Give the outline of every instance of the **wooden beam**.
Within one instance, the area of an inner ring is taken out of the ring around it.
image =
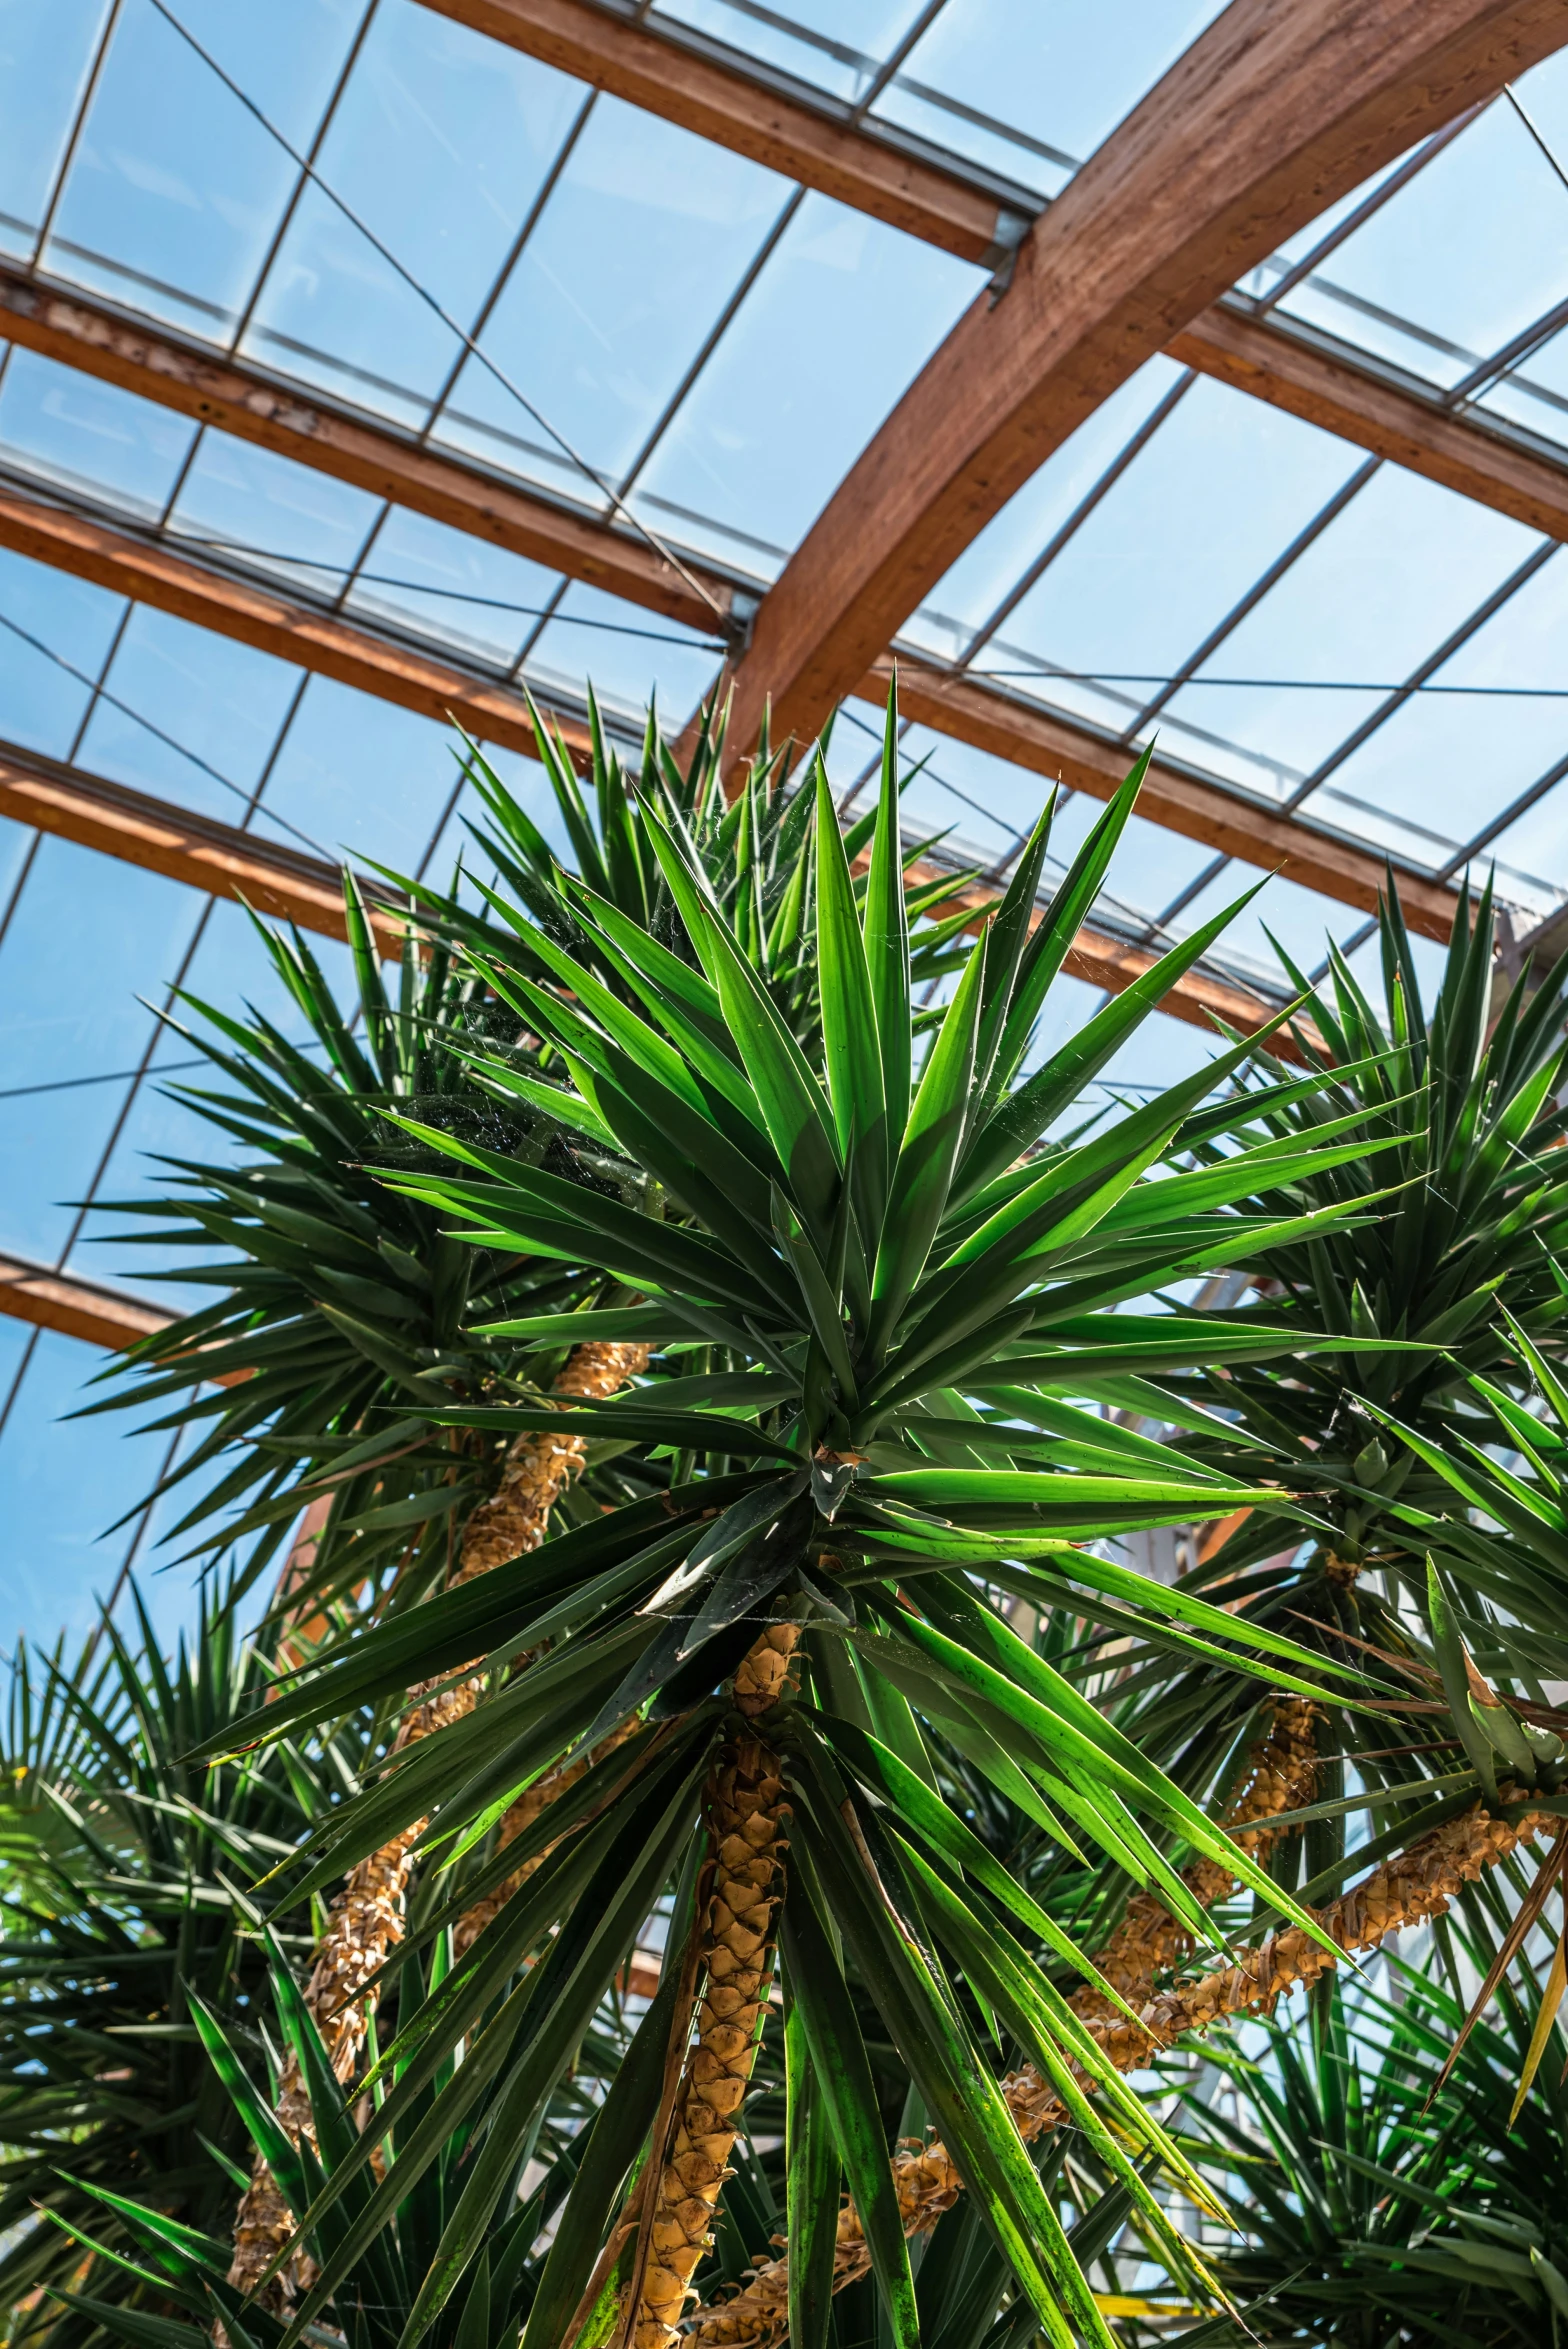
[[[1211,307],[1165,346],[1170,357],[1561,541],[1568,538],[1568,467],[1546,443],[1500,421],[1452,413],[1433,389],[1307,329],[1250,317],[1225,303]]]
[[[0,816],[164,875],[218,898],[242,900],[258,912],[343,941],[347,937],[339,868],[307,854],[59,762],[0,743]],[[381,901],[388,896],[384,883],[360,877],[379,942],[390,957],[401,951],[405,926]]]
[[[426,715],[453,718],[481,738],[533,753],[533,731],[522,699],[504,684],[447,666],[403,635],[366,629],[248,575],[242,578],[110,522],[0,487],[0,543]],[[0,784],[0,813],[79,839],[222,895],[245,896],[260,909],[341,936],[341,906],[335,869],[111,785],[18,753]],[[1152,820],[1367,911],[1376,906],[1383,860],[1353,841],[1273,812],[1253,797],[1164,764],[1151,771],[1142,806]],[[1045,712],[996,686],[914,664],[900,664],[902,707],[919,722],[1100,798],[1109,797],[1125,776],[1129,755],[1091,728]],[[1447,939],[1454,901],[1451,891],[1416,874],[1399,876],[1408,920],[1425,935]],[[549,711],[576,763],[585,769],[592,755],[589,731],[578,718]],[[873,699],[885,694],[888,667],[882,662],[858,686]]]
[[[995,260],[999,209],[993,192],[956,157],[946,167],[934,152],[916,174],[879,126],[836,116],[821,94],[764,80],[752,62],[665,26],[651,27],[598,0],[425,0],[423,4],[731,149],[752,155],[788,177],[974,262]],[[1229,299],[1201,313],[1164,346],[1174,360],[1302,418],[1559,539],[1568,538],[1568,469],[1553,446],[1496,419],[1451,413],[1430,386],[1291,321],[1249,316]],[[1021,211],[1045,208],[1021,189],[1014,200]]]
[[[997,242],[1005,198],[974,174],[881,127],[860,125],[809,86],[736,60],[735,53],[697,36],[648,27],[626,11],[587,0],[423,0],[430,9],[583,81],[967,260],[993,263],[1003,258]]]
[[[374,419],[253,364],[224,359],[199,342],[109,304],[45,282],[0,260],[0,336],[238,437],[705,633],[731,625],[736,582],[683,552],[682,571],[630,533],[467,458],[430,448],[388,421]],[[1561,540],[1568,539],[1568,469],[1559,450],[1500,420],[1448,410],[1432,388],[1312,330],[1270,318],[1254,318],[1227,302],[1210,307],[1166,346],[1172,358]]]
[[[290,662],[439,721],[455,721],[480,739],[534,756],[534,731],[522,698],[509,688],[424,651],[408,639],[348,621],[300,596],[205,562],[97,518],[44,503],[9,487],[0,489],[0,544]],[[572,755],[586,761],[592,753],[588,728],[568,719],[560,723]]]
[[[452,523],[543,560],[666,616],[705,626],[702,599],[653,551],[535,493],[411,444],[394,430],[303,397],[260,371],[231,364],[144,322],[30,280],[0,263],[0,330],[94,375]],[[1496,430],[1444,413],[1429,393],[1388,381],[1301,336],[1218,307],[1208,311],[1170,348],[1180,358],[1560,538],[1568,538],[1568,466]],[[1383,865],[1365,849],[1264,809],[1246,795],[1157,767],[1143,798],[1149,819],[1216,847],[1229,845],[1309,886],[1366,910],[1375,903]],[[920,721],[1039,772],[1094,790],[1099,774],[1114,788],[1116,756],[1092,730],[1039,714],[1024,695],[904,664],[905,703]],[[1448,893],[1414,876],[1402,886],[1409,919],[1428,936],[1447,937]],[[729,613],[733,582],[701,564],[687,563],[695,579]]]
[[[1172,1017],[1217,1035],[1217,1021],[1244,1033],[1252,1033],[1274,1016],[1277,1007],[1233,980],[1216,977],[1194,967],[1162,998],[1159,1008]],[[1157,954],[1087,928],[1080,930],[1063,964],[1067,973],[1114,995],[1124,991],[1150,970],[1159,958]],[[1288,1036],[1281,1033],[1269,1048],[1282,1058],[1299,1059],[1301,1055]]]
[[[340,940],[346,937],[339,869],[303,853],[37,754],[0,743],[0,816],[159,873],[220,898],[242,899],[258,912]],[[1240,1027],[1255,1025],[1268,1008],[1239,989],[1194,973],[1168,1007],[1175,1016],[1211,1026],[1213,1013]],[[1113,992],[1133,982],[1154,959],[1097,932],[1085,929],[1074,946],[1070,969]],[[388,957],[401,951],[405,927],[381,882],[360,876],[378,939]],[[967,895],[979,910],[999,893],[977,884]]]
[[[1250,1035],[1275,1017],[1280,1006],[1259,991],[1253,991],[1236,977],[1191,968],[1159,1002],[1160,1011],[1217,1037],[1221,1025]],[[1113,995],[1124,991],[1144,976],[1160,958],[1158,953],[1087,925],[1078,932],[1062,965],[1067,974]],[[972,927],[977,929],[1002,892],[995,886],[981,881],[955,893],[939,910],[946,914],[967,905],[975,912]],[[1288,1031],[1279,1030],[1268,1047],[1279,1058],[1303,1064],[1306,1056]],[[918,878],[939,878],[938,869],[922,863],[913,869]],[[1039,920],[1041,909],[1037,909],[1030,926]]]
[[[14,1255],[0,1253],[0,1314],[116,1352],[129,1348],[139,1340],[169,1327],[178,1316],[108,1285],[89,1281]],[[253,1375],[249,1370],[233,1370],[220,1375],[210,1383],[235,1385]]]
[[[1263,801],[1157,759],[1149,769],[1138,803],[1139,813],[1165,828],[1366,912],[1375,910],[1387,877],[1383,856],[1360,842],[1274,811]],[[1044,710],[1021,695],[901,659],[897,667],[902,715],[1100,800],[1108,800],[1124,781],[1136,754],[1087,727]],[[1447,943],[1458,902],[1454,890],[1416,871],[1394,868],[1406,922],[1422,935]],[[893,665],[884,660],[860,683],[860,697],[882,705]]]
[[[699,573],[707,598],[647,542],[464,458],[430,449],[388,422],[372,420],[251,364],[230,361],[190,339],[104,303],[43,283],[11,265],[0,264],[0,339],[7,339],[256,445],[706,633],[728,622],[732,588],[720,573]]]
[[[0,1313],[116,1352],[168,1325],[176,1317],[108,1286],[80,1279],[11,1255],[0,1255]]]
[[[811,736],[981,529],[1049,456],[1120,385],[1258,262],[1374,171],[1568,41],[1568,0],[1233,0],[1089,160],[1023,242],[1006,294],[978,297],[874,437],[761,604],[749,648],[738,665],[731,739],[739,751],[754,740],[770,699],[775,732]]]
[[[346,936],[339,870],[323,861],[31,752],[0,744],[0,815],[169,877],[218,897],[240,899],[262,913],[341,940]],[[1215,1015],[1240,1028],[1254,1027],[1270,1008],[1238,987],[1194,971],[1165,1005],[1174,1016],[1211,1027]],[[1067,966],[1074,974],[1117,993],[1148,969],[1155,957],[1088,928],[1077,939]],[[389,957],[401,951],[405,927],[381,883],[360,876],[379,941]],[[977,884],[966,894],[979,913],[999,892]]]

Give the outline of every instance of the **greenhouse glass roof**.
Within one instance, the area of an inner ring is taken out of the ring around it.
[[[269,988],[245,912],[76,816],[29,824],[24,790],[120,791],[275,851],[445,873],[463,834],[441,679],[511,707],[523,682],[568,719],[594,686],[614,727],[634,736],[649,695],[678,732],[868,442],[978,298],[1005,307],[1014,253],[1219,10],[1131,0],[670,0],[267,0],[0,0],[0,649],[0,857],[0,985],[5,999],[0,1231],[20,1309],[0,1322],[0,1468],[9,1502],[0,1634],[77,1622],[160,1530],[130,1510],[162,1455],[72,1411],[102,1356],[21,1295],[36,1272],[168,1303],[96,1208],[150,1183],[149,1154],[190,1145],[196,1122],[159,1088],[189,1052],[156,1018],[174,988],[226,1003]],[[1096,812],[1095,784],[1154,737],[1182,822],[1136,819],[1095,924],[1113,960],[1187,933],[1301,844],[1313,882],[1274,878],[1202,966],[1216,987],[1270,1003],[1282,984],[1266,931],[1309,968],[1332,938],[1365,955],[1368,882],[1386,857],[1439,908],[1419,947],[1435,960],[1449,884],[1493,864],[1514,940],[1568,906],[1568,57],[1548,56],[1398,150],[1268,251],[1193,326],[1130,370],[983,525],[901,622],[911,821],[1001,875],[1055,773],[1069,786],[1055,846],[1068,855]],[[1213,1029],[1161,1016],[1111,1074],[1135,1088],[1202,1060]],[[829,755],[845,808],[870,777],[878,714],[863,698],[846,704]],[[492,755],[545,819],[542,778],[502,725]],[[535,517],[504,528],[452,520],[459,492]],[[612,573],[559,551],[597,535],[619,550]]]

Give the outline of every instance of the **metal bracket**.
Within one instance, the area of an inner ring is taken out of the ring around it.
[[[981,257],[980,265],[991,272],[989,283],[990,305],[993,309],[1011,285],[1019,250],[1034,224],[1033,217],[1003,204],[998,211],[995,233],[992,242]]]
[[[748,648],[761,599],[760,592],[738,585],[732,587],[723,631],[730,656],[743,654]]]

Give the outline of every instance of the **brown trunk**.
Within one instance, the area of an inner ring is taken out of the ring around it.
[[[787,1811],[779,1760],[760,1734],[747,1732],[726,1743],[710,1781],[706,1805],[714,1871],[699,1959],[705,1976],[694,2039],[677,2089],[671,2130],[657,2178],[650,2183],[645,2253],[631,2337],[635,2349],[670,2349],[677,2342],[693,2275],[707,2248],[759,2043],[771,1974]],[[784,1687],[799,1634],[796,1626],[779,1623],[760,1636],[734,1676],[736,1706],[748,1723],[762,1720]]]
[[[579,1782],[589,1769],[623,1744],[641,1725],[634,1715],[575,1763],[546,1773],[510,1805],[498,1825],[498,1843],[503,1850],[521,1836],[558,1798]],[[453,1958],[462,1958],[505,1905],[556,1849],[552,1842],[464,1911],[453,1930]]]
[[[335,2074],[345,2084],[353,2077],[377,1994],[365,1988],[401,1935],[411,1850],[427,1822],[420,1820],[357,1865],[335,1899],[304,1996]],[[508,1451],[499,1490],[472,1513],[464,1532],[453,1587],[542,1545],[551,1509],[580,1467],[587,1448],[583,1437],[543,1432],[520,1435]],[[236,2215],[230,2284],[248,2294],[294,2230],[294,2220],[264,2160],[258,2155]],[[597,1400],[613,1393],[647,1365],[646,1347],[589,1343],[573,1349],[554,1392]],[[427,1696],[418,1685],[410,1695],[423,1698],[401,1723],[392,1751],[398,1752],[472,1711],[480,1686],[475,1679]],[[313,2134],[308,2097],[291,2057],[281,2081],[277,2117],[294,2142]],[[281,2273],[267,2289],[267,2303],[281,2312],[306,2269],[297,2261],[295,2279]]]
[[[1238,1845],[1256,1859],[1267,1853],[1283,1832],[1269,1822],[1310,1803],[1317,1769],[1315,1730],[1319,1709],[1311,1700],[1286,1695],[1276,1698],[1268,1734],[1252,1748],[1250,1772],[1224,1823]],[[1139,1891],[1130,1898],[1122,1922],[1095,1957],[1099,1971],[1126,2002],[1141,2012],[1159,1979],[1191,1953],[1193,1938],[1153,1892]],[[1234,1892],[1238,1878],[1219,1862],[1203,1858],[1183,1873],[1183,1882],[1206,1909]],[[1087,1984],[1070,2001],[1083,2019],[1107,2019],[1119,2010]]]
[[[1271,2007],[1282,1993],[1312,1982],[1337,1965],[1339,1954],[1376,1946],[1392,1933],[1443,1914],[1454,1894],[1526,1841],[1558,1824],[1546,1813],[1529,1814],[1514,1826],[1476,1810],[1425,1837],[1318,1914],[1320,1924],[1335,1947],[1326,1951],[1297,1927],[1271,1936],[1231,1966],[1160,1994],[1144,2007],[1139,2029],[1119,2015],[1088,2025],[1117,2071],[1138,2070],[1158,2049],[1229,2015]],[[729,2301],[698,2311],[687,2337],[701,2349],[763,2349],[782,2338],[788,2325],[788,2255],[759,2265],[750,2283]],[[899,2151],[892,2166],[907,2234],[927,2233],[963,2191],[963,2180],[940,2143]],[[1032,2140],[1060,2123],[1066,2114],[1052,2084],[1030,2063],[1001,2083],[1022,2138]],[[838,2221],[834,2291],[868,2273],[872,2262],[854,2203],[846,2200]]]

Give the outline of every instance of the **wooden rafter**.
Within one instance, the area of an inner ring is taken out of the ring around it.
[[[167,1326],[174,1316],[111,1287],[57,1271],[12,1255],[0,1255],[0,1313],[116,1352],[141,1338]]]
[[[1346,904],[1373,911],[1388,873],[1382,858],[1347,836],[1274,812],[1263,799],[1225,790],[1166,761],[1152,762],[1138,802],[1138,814],[1167,829]],[[1100,800],[1108,800],[1124,780],[1133,755],[1128,748],[1012,694],[952,673],[899,662],[899,696],[904,716]],[[1422,935],[1447,943],[1458,898],[1449,886],[1399,866],[1394,877],[1407,924]],[[892,664],[880,661],[858,689],[861,697],[879,704],[884,700]]]
[[[1560,541],[1568,539],[1568,467],[1550,446],[1506,422],[1453,412],[1433,388],[1308,329],[1249,316],[1227,303],[1212,306],[1166,346],[1169,357]]]
[[[347,938],[339,868],[310,855],[59,762],[0,745],[0,816],[155,872],[219,898],[241,900],[258,912],[340,940]],[[362,886],[381,944],[389,956],[400,951],[404,925],[378,902],[386,894],[381,883],[362,877]]]
[[[364,629],[251,574],[245,580],[175,547],[151,541],[104,517],[57,507],[12,486],[0,488],[0,542],[428,715],[452,715],[485,739],[529,751],[534,746],[526,712],[519,695],[492,680],[455,670],[402,634]],[[1151,769],[1142,803],[1150,819],[1215,848],[1276,868],[1293,880],[1365,911],[1374,906],[1386,871],[1379,854],[1300,818],[1278,816],[1260,799],[1158,761]],[[1132,755],[1086,726],[1041,710],[1024,696],[912,661],[901,663],[903,706],[920,722],[1071,787],[1105,798],[1123,778]],[[1426,935],[1446,940],[1456,900],[1444,886],[1402,869],[1397,876],[1408,919]],[[583,765],[591,752],[587,728],[569,715],[559,719],[569,751]],[[860,689],[880,696],[886,671],[880,665]]]
[[[691,627],[708,630],[728,619],[732,590],[726,578],[704,575],[701,593],[647,542],[455,454],[435,450],[392,425],[363,415],[252,364],[231,361],[189,337],[0,263],[0,336],[209,425]]]
[[[630,102],[766,164],[788,177],[975,263],[993,259],[1008,204],[980,175],[933,155],[912,156],[875,123],[857,122],[803,85],[761,80],[753,64],[671,28],[640,23],[600,0],[424,0],[424,4]],[[1568,469],[1553,446],[1499,419],[1451,412],[1430,386],[1294,323],[1247,313],[1228,299],[1204,311],[1165,346],[1170,357],[1558,538],[1568,538]],[[1036,210],[1039,201],[1019,190],[1012,202]]]
[[[453,720],[490,743],[532,755],[536,743],[523,697],[508,687],[426,651],[410,639],[350,621],[285,589],[178,551],[175,546],[11,489],[0,489],[0,544],[304,668],[439,721]],[[563,720],[561,729],[575,757],[590,756],[589,731],[575,720]]]
[[[37,754],[0,744],[0,816],[157,872],[212,895],[243,900],[260,913],[291,921],[306,930],[342,939],[346,935],[339,870],[324,861]],[[1174,1017],[1211,1029],[1216,1019],[1243,1030],[1255,1027],[1274,1008],[1261,996],[1217,974],[1194,969],[1165,1002]],[[1070,973],[1114,993],[1133,983],[1152,965],[1154,955],[1091,925],[1078,934],[1067,965]],[[405,926],[380,882],[360,876],[381,945],[389,956],[401,950]],[[953,901],[972,904],[978,919],[999,892],[981,882]],[[0,1285],[0,1312],[10,1311]]]
[[[1568,41],[1568,0],[1233,0],[1091,158],[1024,240],[1006,293],[977,299],[910,388],[831,499],[763,603],[737,672],[735,743],[745,747],[771,699],[776,728],[810,735],[889,643],[905,619],[1026,479],[1120,385],[1283,241],[1373,172]]]
[[[741,66],[720,44],[647,26],[625,10],[590,0],[423,0],[433,10],[583,81],[967,260],[985,261],[995,253],[1005,198],[983,180],[901,136],[855,122],[825,99],[788,77]]]

